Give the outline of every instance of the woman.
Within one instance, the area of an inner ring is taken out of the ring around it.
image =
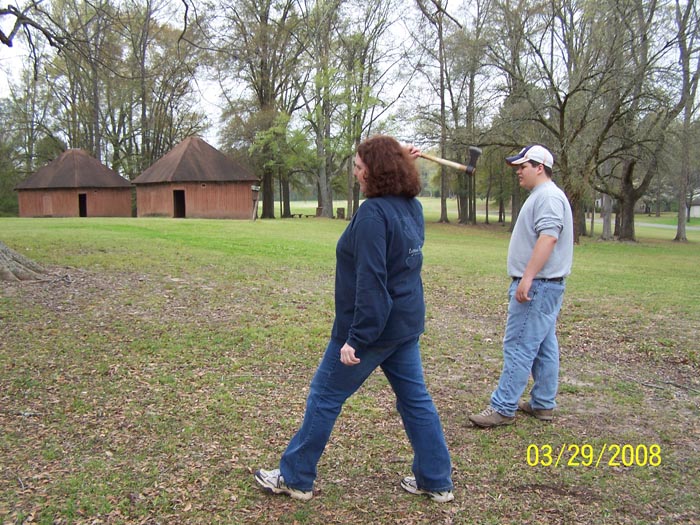
[[[414,451],[413,475],[401,480],[401,487],[413,494],[423,494],[438,502],[452,501],[451,463],[438,414],[425,385],[418,339],[424,328],[425,309],[421,276],[424,223],[422,207],[416,197],[420,191],[420,180],[412,157],[418,151],[404,149],[394,138],[376,135],[359,145],[355,159],[354,173],[367,200],[360,207],[338,242],[336,249],[335,318],[330,341],[310,387],[303,423],[283,454],[278,469],[256,471],[255,480],[269,491],[303,500],[311,499],[319,461],[344,402],[359,388],[376,367],[380,367],[389,381],[397,398],[397,408]]]

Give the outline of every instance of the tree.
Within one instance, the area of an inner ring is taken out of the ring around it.
[[[16,185],[20,180],[20,173],[17,167],[18,148],[14,136],[5,129],[0,126],[0,216],[7,215],[15,215],[18,209],[17,200],[13,190]],[[5,114],[7,105],[5,101],[0,100],[0,114]]]
[[[255,120],[262,124],[261,131],[273,127],[276,115],[280,110],[292,115],[298,97],[297,63],[304,42],[297,36],[300,20],[294,0],[275,1],[271,0],[237,0],[237,1],[211,7],[213,13],[223,9],[222,25],[214,24],[213,28],[218,34],[218,38],[210,37],[215,47],[219,75],[223,80],[243,81],[257,110],[262,116]],[[257,150],[262,181],[262,218],[274,218],[274,190],[273,151],[264,148]],[[236,106],[236,101],[229,97],[228,106]]]
[[[587,182],[595,163],[597,146],[605,135],[606,117],[596,111],[597,100],[607,88],[606,83],[611,73],[608,54],[594,44],[605,26],[602,24],[603,12],[585,12],[586,3],[563,1],[553,2],[550,9],[544,9],[534,2],[496,2],[501,30],[509,32],[504,42],[498,42],[490,46],[492,60],[506,76],[507,102],[519,122],[532,122],[536,127],[518,129],[523,132],[518,143],[540,142],[548,145],[555,154],[557,171],[564,189],[571,203],[574,216],[576,241],[585,227],[583,212],[583,199],[587,192]]]
[[[400,4],[392,0],[349,0],[343,10],[344,24],[339,25],[338,41],[339,63],[339,109],[336,129],[342,140],[339,144],[341,158],[345,159],[347,203],[347,218],[351,217],[359,203],[359,185],[354,179],[352,156],[362,140],[373,133],[379,121],[402,96],[412,77],[411,73],[401,75],[406,55],[403,42],[397,41],[391,31],[396,24],[396,11]]]
[[[426,21],[434,28],[436,39],[435,44],[437,49],[431,48],[432,38],[428,38],[427,42],[422,43],[423,49],[437,61],[438,73],[437,83],[434,88],[438,96],[440,106],[438,119],[439,133],[439,157],[447,158],[447,74],[446,27],[450,21],[457,22],[446,12],[448,0],[415,0]],[[449,189],[448,178],[445,167],[440,165],[441,211],[439,222],[444,223],[449,222],[446,202]],[[430,76],[425,76],[431,81]]]
[[[490,224],[490,204],[494,202],[498,203],[498,215],[497,222],[503,224],[506,219],[505,202],[510,199],[513,193],[513,186],[519,188],[513,179],[512,173],[512,169],[506,166],[504,159],[510,152],[502,148],[492,147],[486,149],[479,160],[478,172],[481,176],[478,182],[477,190],[479,195],[485,199],[485,211],[486,213],[485,224]]]
[[[44,13],[40,9],[37,3],[31,2],[26,7],[20,8],[16,6],[9,5],[5,8],[0,8],[0,20],[13,19],[12,28],[8,34],[0,30],[0,44],[12,47],[17,34],[24,34],[31,49],[35,50],[34,32],[40,33],[51,45],[56,47],[60,46],[63,40],[54,27],[46,24],[43,18]],[[0,241],[0,280],[7,281],[34,279],[39,278],[43,270],[39,265],[19,254]],[[4,167],[3,172],[8,177],[9,171],[4,171],[8,167]],[[3,139],[2,145],[5,150],[7,145]]]
[[[103,132],[102,120],[104,113],[103,93],[108,83],[107,76],[121,54],[119,50],[118,37],[114,30],[116,12],[109,0],[100,0],[95,3],[86,3],[79,0],[54,0],[52,7],[52,17],[75,36],[63,49],[62,53],[55,56],[50,73],[65,80],[65,83],[50,83],[52,88],[66,88],[56,93],[56,100],[63,100],[70,115],[70,125],[66,128],[68,136],[68,143],[85,149],[99,160],[103,157]]]
[[[299,36],[305,43],[304,60],[310,74],[308,89],[300,89],[305,113],[304,118],[314,138],[317,159],[316,172],[316,181],[318,192],[318,206],[323,217],[333,218],[333,191],[332,182],[334,167],[339,151],[333,144],[340,139],[332,134],[334,119],[339,106],[337,86],[340,82],[339,73],[338,36],[341,10],[344,0],[299,0],[300,10],[305,23]]]
[[[42,77],[35,77],[28,69],[23,72],[20,84],[12,86],[9,100],[6,109],[7,124],[5,128],[12,136],[12,140],[18,143],[21,161],[17,167],[24,176],[33,172],[38,165],[39,160],[36,151],[37,145],[42,137],[52,135],[50,127],[52,106],[47,83]]]
[[[673,68],[672,47],[689,28],[678,24],[675,30],[669,29],[664,11],[659,4],[642,0],[610,1],[586,1],[558,0],[547,7],[525,0],[515,3],[506,0],[496,2],[498,27],[508,37],[496,40],[490,47],[493,60],[506,77],[507,97],[511,108],[525,108],[518,116],[535,124],[538,128],[521,142],[542,142],[551,146],[555,154],[557,173],[571,203],[575,221],[575,238],[585,231],[584,206],[590,195],[590,185],[617,198],[620,211],[620,238],[634,239],[634,205],[646,192],[657,169],[658,154],[663,145],[663,134],[679,113],[682,93],[673,101],[673,95],[667,87],[691,77]],[[609,170],[601,169],[607,162]]]
[[[192,85],[200,57],[188,42],[180,41],[183,32],[155,21],[155,15],[145,17],[148,23],[144,22],[139,6],[125,4],[119,12],[107,2],[87,5],[75,0],[56,0],[51,8],[58,13],[54,20],[73,32],[73,37],[56,56],[48,49],[37,55],[34,67],[41,75],[31,75],[28,68],[13,96],[12,112],[25,115],[21,121],[26,138],[27,173],[34,170],[34,143],[44,137],[50,137],[70,147],[84,149],[131,179],[184,138],[200,132],[207,126],[204,115],[193,107],[196,102]],[[134,50],[134,32],[141,33],[144,25],[149,25],[148,45]],[[188,41],[196,37],[193,32],[187,31]],[[146,61],[146,69],[139,66]]]
[[[281,218],[291,218],[290,191],[294,180],[297,175],[303,175],[307,176],[314,173],[314,163],[307,135],[303,131],[290,129],[290,116],[284,113],[278,113],[272,126],[268,127],[257,132],[250,151],[253,155],[260,150],[269,152],[271,156],[267,168],[276,173],[280,186],[280,194]]]
[[[681,159],[678,218],[677,223],[677,231],[674,240],[678,242],[687,242],[686,228],[687,216],[689,205],[686,200],[691,187],[691,166],[690,162],[692,139],[692,120],[698,108],[696,97],[700,72],[700,49],[697,44],[700,36],[700,28],[697,8],[693,2],[688,2],[684,7],[676,0],[675,7],[675,17],[678,30],[678,40],[679,60],[682,72],[681,96],[682,108]],[[692,203],[692,192],[689,201]],[[697,64],[692,64],[693,60]]]
[[[486,138],[487,142],[516,150],[520,149],[526,142],[547,142],[542,136],[541,127],[532,118],[531,102],[543,100],[542,90],[529,84],[530,80],[524,78],[523,73],[527,68],[524,63],[527,57],[526,32],[530,30],[526,25],[529,15],[523,16],[527,11],[528,2],[524,0],[514,3],[509,0],[495,0],[492,6],[492,20],[487,33],[489,62],[502,73],[502,80],[498,86],[505,96]],[[511,218],[509,232],[513,229],[519,213],[523,194],[511,169],[508,177],[499,178],[499,188],[504,200],[510,198]]]
[[[452,157],[463,163],[467,163],[469,146],[479,143],[480,126],[476,125],[478,120],[485,120],[481,109],[484,105],[484,99],[488,94],[488,89],[476,89],[486,83],[487,76],[481,73],[486,67],[486,39],[487,23],[491,0],[479,0],[469,5],[464,25],[447,38],[446,47],[448,60],[446,74],[446,80],[452,129],[451,134],[451,145]],[[459,220],[461,224],[476,224],[476,177],[460,170],[456,176],[456,191],[458,203]]]
[[[698,67],[691,65],[691,56],[696,50],[686,49],[688,36],[697,30],[697,25],[689,15],[695,10],[691,1],[683,8],[677,3],[675,27],[669,25],[670,21],[663,17],[667,13],[654,3],[648,4],[636,0],[618,6],[621,19],[628,20],[628,35],[633,45],[626,49],[625,79],[631,88],[629,100],[619,105],[622,111],[614,129],[617,133],[610,141],[611,157],[617,161],[618,184],[617,189],[609,183],[603,186],[618,202],[618,239],[635,241],[634,218],[635,205],[647,192],[653,178],[658,172],[659,160],[664,149],[667,131],[683,109],[698,78]],[[678,53],[680,70],[670,61],[674,52]],[[675,92],[659,86],[681,86]],[[663,29],[665,38],[660,38],[655,31]]]

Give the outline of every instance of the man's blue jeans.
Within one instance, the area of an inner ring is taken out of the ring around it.
[[[300,429],[290,442],[280,461],[280,470],[287,485],[298,490],[311,491],[317,474],[317,464],[323,452],[344,402],[360,387],[371,373],[379,366],[391,384],[397,399],[396,405],[414,452],[413,471],[420,489],[432,491],[452,490],[451,461],[437,411],[425,385],[418,338],[406,342],[388,347],[366,349],[355,354],[362,361],[354,366],[345,366],[340,361],[340,349],[345,341],[331,339],[310,386],[303,423]]]
[[[506,416],[514,416],[517,409],[517,404],[527,385],[531,373],[535,382],[530,393],[531,398],[530,403],[533,409],[551,409],[556,406],[555,399],[558,387],[559,361],[559,347],[555,331],[557,318],[562,305],[565,286],[565,282],[534,280],[529,293],[531,301],[520,303],[514,297],[519,281],[514,279],[509,289],[509,307],[503,346],[504,363],[499,383],[491,398],[491,406],[500,414]]]

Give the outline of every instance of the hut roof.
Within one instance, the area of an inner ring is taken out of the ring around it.
[[[16,190],[74,188],[127,188],[132,185],[129,181],[107,167],[83,150],[77,149],[70,149],[64,152],[51,162],[38,170],[16,186]]]
[[[199,137],[189,137],[182,141],[134,180],[134,184],[141,184],[175,182],[234,182],[257,181],[258,179],[249,168],[231,159]]]

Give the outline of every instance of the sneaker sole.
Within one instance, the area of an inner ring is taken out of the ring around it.
[[[403,489],[408,492],[415,495],[424,495],[435,502],[444,503],[454,500],[454,494],[450,492],[444,496],[441,496],[431,492],[420,489],[415,488],[411,485],[405,484],[403,479],[400,484]]]
[[[280,488],[275,486],[268,483],[261,477],[260,478],[257,472],[253,475],[255,479],[262,488],[270,492],[278,495],[282,494],[298,500],[305,501],[312,499],[314,493],[303,493],[299,491],[293,490],[286,488]]]

